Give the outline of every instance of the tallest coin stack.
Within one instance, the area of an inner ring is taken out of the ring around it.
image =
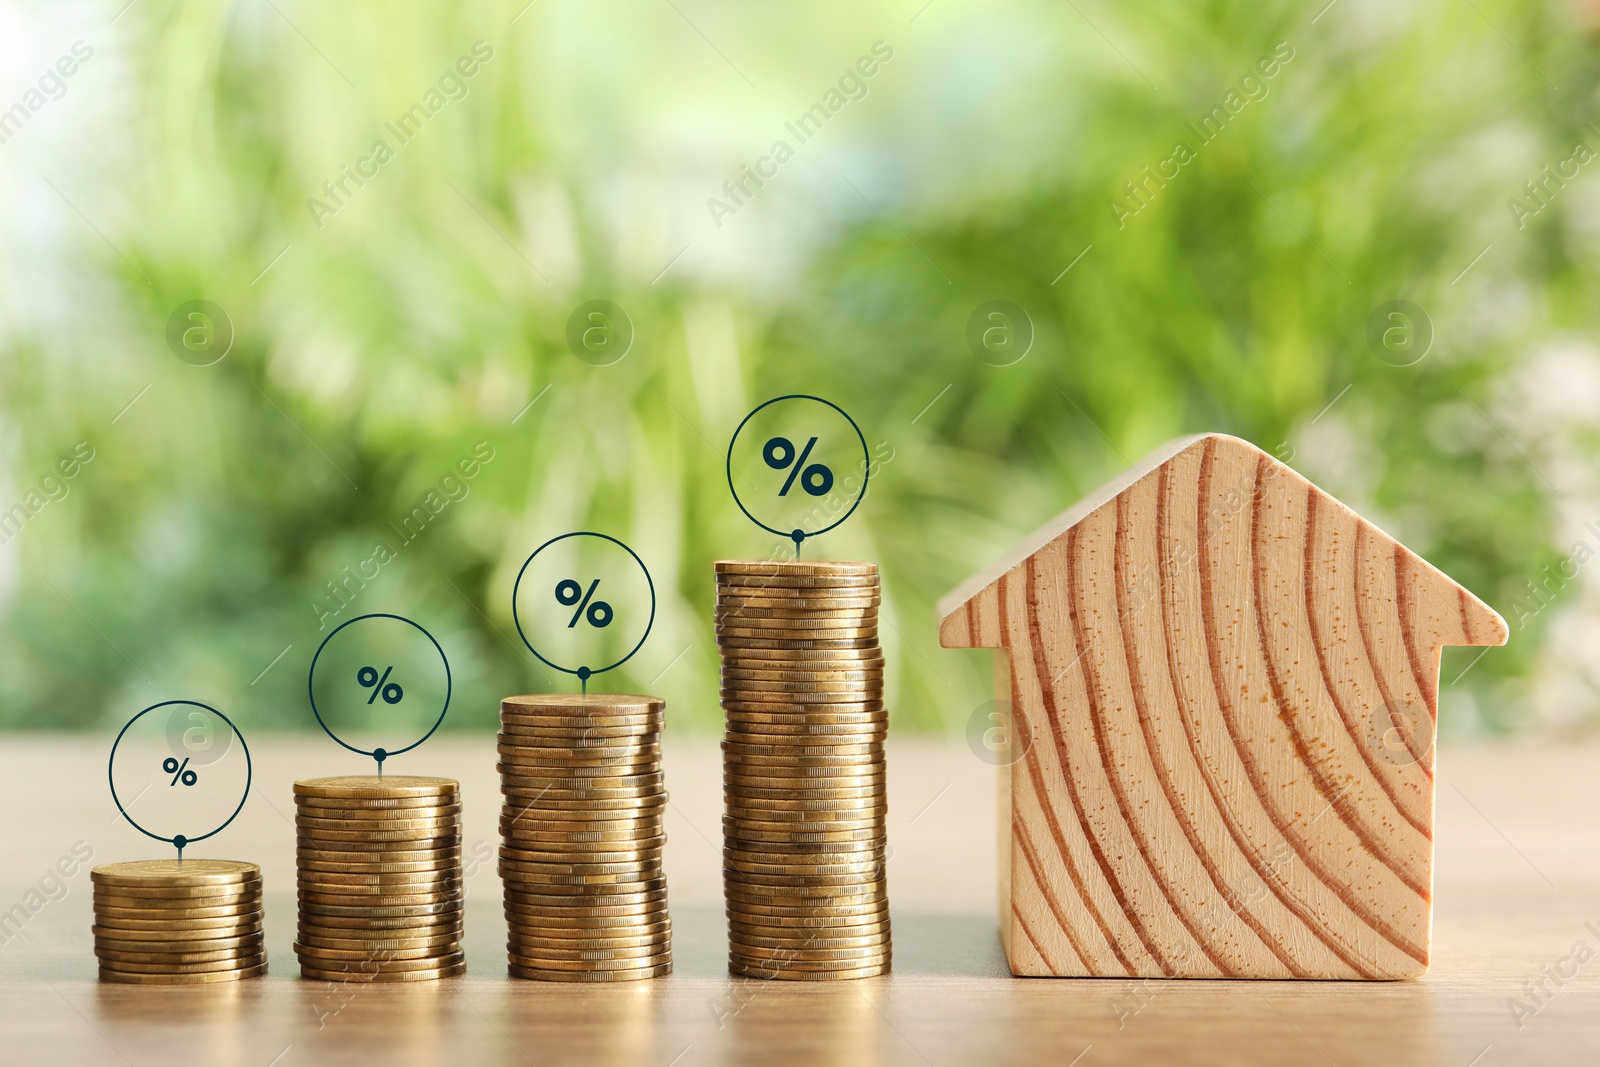
[[[718,561],[716,631],[722,658],[722,704],[726,719],[724,748],[725,818],[724,882],[730,939],[730,972],[751,977],[814,980],[868,977],[889,971],[890,929],[884,870],[885,846],[883,658],[877,637],[879,586],[876,564],[852,562]]]

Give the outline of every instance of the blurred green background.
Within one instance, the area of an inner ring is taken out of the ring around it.
[[[1244,436],[1283,458],[1494,604],[1513,627],[1507,649],[1447,651],[1441,721],[1448,735],[1583,731],[1600,721],[1600,610],[1584,567],[1599,544],[1600,104],[1592,10],[1555,3],[1067,3],[718,4],[695,0],[341,4],[114,2],[12,5],[0,11],[0,462],[0,726],[111,730],[147,704],[179,696],[215,703],[253,731],[312,729],[305,671],[330,627],[361,612],[396,611],[429,627],[449,655],[457,686],[447,729],[489,728],[501,694],[573,686],[539,671],[511,624],[511,582],[534,546],[574,528],[622,537],[651,567],[661,604],[649,644],[601,687],[661,693],[678,727],[717,727],[712,560],[782,552],[730,499],[722,465],[730,434],[755,404],[788,391],[820,394],[845,408],[886,456],[860,511],[806,554],[882,561],[892,721],[897,729],[959,733],[989,693],[987,655],[937,649],[934,601],[1052,515],[1170,436],[1214,428]],[[599,298],[622,307],[633,337],[619,361],[568,344],[574,309]],[[395,549],[374,579],[329,595],[382,541]],[[408,543],[395,532],[420,504],[430,520]],[[190,320],[182,306],[203,299],[226,317]],[[476,476],[443,482],[476,454]]]

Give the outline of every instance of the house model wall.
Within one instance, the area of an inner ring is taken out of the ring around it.
[[[941,604],[941,643],[949,648],[998,648],[997,680],[1014,714],[1001,863],[1001,929],[1006,955],[1016,975],[1403,979],[1426,971],[1430,944],[1437,691],[1442,646],[1504,644],[1508,630],[1499,615],[1421,558],[1262,450],[1234,437],[1207,435],[1173,442],[1036,534],[1008,560],[958,589]]]

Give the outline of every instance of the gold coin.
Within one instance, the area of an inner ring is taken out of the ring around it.
[[[738,686],[746,682],[817,683],[853,684],[876,683],[882,680],[885,668],[881,666],[844,666],[798,665],[779,660],[744,660],[721,664],[721,677],[725,686]]]
[[[725,592],[716,598],[714,605],[714,617],[805,618],[853,617],[876,616],[881,604],[881,594],[843,597],[787,597],[780,595],[741,596],[731,592]]]
[[[636,732],[653,733],[663,726],[665,721],[664,712],[658,710],[634,713],[595,713],[532,712],[502,709],[500,720],[502,732],[519,733],[524,729],[586,733],[593,730],[629,729]]]
[[[302,837],[297,842],[297,856],[326,861],[330,859],[344,859],[355,863],[414,862],[460,854],[461,837],[459,833],[447,837],[405,842],[353,840],[349,841],[336,841]]]
[[[633,889],[587,893],[570,892],[567,887],[542,886],[547,892],[533,892],[523,889],[516,881],[506,881],[504,891],[505,907],[509,909],[516,905],[519,910],[538,908],[557,908],[560,914],[583,914],[587,915],[624,914],[641,905],[653,907],[666,900],[665,882],[663,878],[659,884],[645,889]]]
[[[724,816],[724,827],[731,826],[743,831],[778,832],[831,832],[872,829],[880,831],[883,827],[883,819],[876,813],[849,814],[836,811],[820,811],[802,809],[791,811],[759,809],[735,810]]]
[[[632,763],[659,760],[661,753],[659,735],[652,735],[650,739],[628,744],[603,744],[592,742],[577,742],[567,745],[550,745],[502,741],[497,742],[497,750],[502,760],[509,762],[532,762],[537,763],[564,762],[590,766],[614,763]],[[608,742],[614,739],[600,739]]]
[[[297,938],[303,943],[360,940],[376,945],[387,944],[398,940],[423,941],[444,940],[454,944],[459,942],[463,934],[462,924],[458,921],[452,924],[436,924],[419,926],[361,927],[340,927],[311,923],[301,919],[297,926]]]
[[[716,642],[721,649],[779,650],[788,649],[821,651],[826,650],[867,649],[879,649],[878,638],[875,633],[853,638],[832,638],[786,639],[765,637],[757,633],[726,633],[719,630],[715,636]]]
[[[808,920],[811,924],[806,926],[785,926],[762,917],[730,914],[728,918],[730,929],[745,935],[770,938],[799,939],[795,943],[813,943],[810,939],[814,936],[820,939],[843,937],[887,936],[891,925],[886,912],[850,918],[850,922],[840,922],[834,919]]]
[[[662,820],[658,817],[623,820],[594,820],[584,824],[584,829],[569,829],[566,821],[549,825],[531,813],[520,816],[502,815],[498,823],[503,834],[529,841],[548,841],[559,846],[615,842],[624,843],[661,843],[664,838]]]
[[[757,875],[796,875],[817,878],[857,875],[878,872],[883,868],[884,860],[880,857],[859,861],[843,861],[831,860],[816,862],[781,862],[788,857],[767,856],[757,859],[751,858],[749,853],[724,850],[723,862],[724,868]]]
[[[609,886],[659,880],[664,876],[660,858],[622,863],[527,863],[504,859],[500,860],[497,869],[502,878],[514,879],[525,886],[536,884],[571,886]]]
[[[233,947],[261,937],[260,927],[221,935],[215,930],[188,930],[146,931],[110,929],[96,925],[90,928],[97,942],[109,947],[138,948],[172,945],[171,951],[197,951]]]
[[[406,797],[448,797],[451,803],[459,803],[460,782],[449,778],[396,775],[360,776],[339,776],[300,780],[294,783],[294,793],[299,796],[361,800],[392,799]]]
[[[564,971],[520,966],[513,961],[509,966],[509,974],[515,978],[544,981],[577,983],[594,982],[612,982],[633,981],[665,976],[671,973],[672,966],[670,959],[665,962],[646,967],[630,970],[584,971]]]
[[[829,903],[810,905],[795,905],[728,900],[726,906],[729,919],[738,918],[744,921],[770,923],[783,922],[803,926],[818,924],[848,924],[888,917],[888,899],[882,898],[868,904],[841,905]]]
[[[714,635],[719,643],[735,647],[761,647],[763,642],[783,642],[774,647],[828,647],[831,643],[850,642],[839,647],[864,647],[860,642],[870,642],[876,646],[879,634],[876,626],[802,627],[767,627],[748,625],[759,620],[742,620],[740,624],[718,624],[714,626]]]
[[[420,831],[352,830],[348,831],[313,829],[303,826],[298,827],[300,844],[310,847],[325,847],[344,848],[351,845],[358,846],[352,851],[414,851],[430,848],[446,847],[460,840],[461,828],[457,820]]]
[[[541,792],[509,789],[502,785],[504,811],[517,815],[524,811],[534,812],[540,820],[582,821],[613,821],[617,819],[659,817],[668,800],[666,791],[657,794],[634,797],[609,798],[588,802],[563,798],[544,797]]]
[[[461,856],[457,853],[437,860],[393,863],[388,862],[368,863],[354,863],[340,860],[326,861],[315,861],[302,858],[297,860],[297,868],[302,876],[313,877],[326,873],[334,873],[354,875],[363,874],[390,878],[397,877],[403,878],[418,875],[432,875],[459,874],[461,867]]]
[[[312,813],[327,809],[363,815],[371,814],[375,817],[384,817],[384,813],[395,812],[403,816],[419,809],[446,809],[460,806],[460,795],[377,797],[358,798],[339,796],[328,797],[296,794],[294,800],[297,811]]]
[[[95,886],[92,895],[95,900],[118,900],[147,902],[152,906],[190,906],[201,900],[209,901],[208,907],[221,902],[259,896],[262,883],[258,877],[239,883],[220,885],[128,887],[122,886]]]
[[[210,918],[147,918],[139,919],[108,916],[96,911],[95,924],[101,928],[110,931],[144,931],[163,932],[173,930],[204,930],[219,931],[218,936],[226,936],[226,932],[260,927],[261,915],[260,910],[250,913]]]
[[[400,948],[373,949],[369,947],[350,949],[334,949],[312,943],[297,942],[292,945],[297,957],[303,961],[309,960],[316,964],[322,961],[336,965],[345,965],[365,961],[377,962],[409,960],[436,960],[452,955],[460,950],[456,945],[439,943]]]
[[[385,905],[358,903],[325,903],[309,899],[302,893],[299,903],[300,915],[313,918],[334,917],[347,917],[364,919],[414,917],[418,918],[454,916],[461,912],[462,902],[460,896],[407,904]]]
[[[379,897],[398,895],[425,895],[435,900],[448,895],[459,895],[463,890],[463,883],[460,877],[423,882],[389,882],[373,885],[338,882],[324,880],[320,872],[313,876],[302,875],[296,882],[297,890],[312,893],[348,896],[358,900],[374,900]]]
[[[422,888],[446,888],[459,885],[462,873],[454,868],[435,871],[408,873],[378,873],[342,870],[309,872],[302,868],[297,874],[300,881],[310,881],[329,886],[348,886],[350,892],[364,892],[383,891],[396,887],[406,887],[410,890]]]
[[[264,965],[266,961],[265,952],[258,951],[248,956],[182,964],[168,961],[145,961],[113,960],[101,957],[100,967],[126,974],[195,974],[242,970]]]
[[[670,931],[671,923],[664,909],[658,912],[632,916],[569,919],[549,916],[539,917],[511,914],[505,916],[514,935],[567,940],[591,938],[602,940],[617,938],[644,938]]]
[[[821,767],[784,768],[767,766],[742,770],[738,765],[724,765],[723,785],[741,788],[778,789],[837,789],[860,788],[881,784],[886,780],[883,772],[854,774],[839,773],[835,768]]]
[[[838,885],[820,881],[816,884],[799,886],[781,885],[765,885],[736,880],[734,876],[724,871],[724,893],[730,907],[735,901],[766,907],[855,907],[874,904],[887,900],[886,888],[882,881]]]
[[[587,960],[555,958],[507,949],[510,962],[520,967],[541,970],[635,970],[655,967],[671,961],[670,947],[650,954],[620,958]]]
[[[109,864],[93,868],[90,875],[92,883],[97,886],[120,886],[134,888],[159,887],[174,888],[198,886],[235,886],[251,880],[260,881],[260,869],[257,864],[238,861],[206,859],[175,860],[162,859]]]
[[[775,931],[770,928],[752,928],[740,923],[729,923],[730,946],[740,951],[791,948],[811,953],[852,952],[870,953],[882,950],[889,941],[888,922],[879,927],[865,928],[847,928],[836,932],[779,930]]]
[[[211,963],[237,963],[241,960],[253,960],[263,955],[258,941],[255,945],[229,949],[211,949],[188,952],[154,952],[133,950],[96,945],[94,951],[96,956],[110,965],[133,964],[164,964],[175,967],[186,967],[192,965]]]
[[[800,785],[790,788],[767,788],[738,786],[724,782],[724,793],[726,803],[731,809],[748,800],[776,800],[800,803],[820,802],[829,803],[837,801],[866,799],[883,800],[886,796],[884,785],[881,781],[866,787],[851,787],[839,789],[814,789]]]
[[[258,977],[267,973],[267,965],[263,963],[258,966],[241,969],[214,972],[179,974],[145,974],[121,972],[102,966],[99,970],[100,981],[129,984],[206,984]]]
[[[735,720],[726,723],[724,739],[739,744],[780,746],[795,745],[804,747],[843,744],[883,744],[887,737],[886,724],[877,723],[861,725],[765,724],[742,723]]]
[[[730,958],[729,973],[739,976],[775,980],[819,981],[851,980],[881,976],[890,973],[890,965],[888,959],[879,964],[862,967],[850,967],[809,970],[785,967],[773,961],[743,961]]]
[[[576,710],[601,713],[609,712],[626,713],[650,711],[664,712],[665,702],[661,697],[631,694],[566,694],[512,695],[501,700],[501,710],[554,711],[569,714]]]
[[[765,616],[746,613],[729,614],[719,610],[714,613],[714,631],[720,632],[727,629],[742,630],[776,631],[788,637],[804,637],[813,633],[823,634],[837,630],[877,632],[877,611],[839,612],[811,612],[795,616]]]
[[[497,761],[496,769],[500,774],[502,784],[525,789],[541,789],[547,786],[554,790],[567,789],[645,790],[652,789],[659,790],[664,780],[664,775],[659,769],[637,774],[612,776],[591,782],[557,770],[542,772],[535,769],[525,770]]]
[[[427,981],[459,976],[464,973],[466,968],[464,958],[459,953],[448,958],[451,962],[427,968],[403,971],[372,969],[372,965],[359,964],[349,970],[312,965],[302,960],[301,967],[302,977],[315,980],[347,982],[368,982],[377,983]]]
[[[886,798],[880,795],[862,798],[813,800],[813,799],[725,797],[727,814],[739,817],[765,818],[768,812],[791,812],[836,813],[844,817],[884,816],[887,810]]]
[[[548,967],[561,963],[611,966],[618,963],[638,965],[640,961],[658,962],[663,955],[670,953],[670,935],[640,945],[606,948],[598,947],[562,948],[534,942],[512,940],[507,943],[508,954],[524,965],[535,964]]]
[[[378,958],[371,957],[349,960],[323,957],[312,960],[302,958],[302,962],[308,963],[320,970],[345,972],[364,971],[395,974],[416,971],[425,971],[455,964],[463,960],[463,952],[459,949],[430,956],[411,958],[398,958],[394,957]]]
[[[725,760],[751,765],[774,764],[782,765],[787,761],[797,761],[794,766],[819,766],[831,764],[853,767],[861,767],[884,762],[884,748],[881,742],[836,743],[803,745],[799,743],[771,745],[760,745],[739,741],[723,739],[721,746]]]
[[[725,846],[733,849],[774,855],[784,854],[796,857],[796,862],[820,862],[819,857],[855,855],[874,852],[886,847],[886,838],[882,835],[872,838],[831,841],[792,841],[749,839],[741,837],[736,828],[725,832]]]
[[[260,910],[259,898],[251,901],[216,907],[175,909],[169,908],[154,910],[142,907],[117,907],[97,902],[93,905],[93,912],[97,919],[111,926],[120,921],[183,923],[190,921],[216,919],[233,921],[243,916],[258,914]]]
[[[879,565],[870,561],[738,559],[725,559],[714,562],[715,572],[720,575],[770,574],[792,576],[822,576],[877,575]]]
[[[740,940],[730,940],[730,952],[747,961],[770,960],[796,964],[837,964],[870,965],[887,959],[889,952],[888,942],[874,937],[869,943],[851,947],[813,948],[786,942],[771,946],[755,944]]]
[[[303,908],[326,908],[333,907],[357,909],[379,909],[425,907],[439,907],[462,899],[460,887],[456,887],[442,892],[421,891],[412,893],[360,894],[336,893],[313,887],[309,888],[302,884],[297,889],[297,898]]]
[[[821,574],[805,574],[764,571],[729,571],[716,574],[716,588],[718,592],[757,589],[802,591],[796,594],[815,598],[828,595],[860,595],[862,591],[877,592],[882,588],[876,572]]]
[[[738,666],[746,662],[782,662],[794,664],[794,670],[816,666],[831,667],[865,667],[883,665],[886,661],[886,654],[882,647],[875,645],[857,648],[812,649],[808,648],[775,648],[761,647],[745,648],[735,645],[718,650],[720,662],[732,666]]]
[[[729,724],[749,724],[753,727],[762,724],[822,726],[847,725],[887,727],[888,713],[880,699],[843,704],[810,704],[789,700],[720,700],[720,705]]]
[[[320,798],[296,797],[296,817],[323,819],[354,819],[380,821],[390,820],[431,819],[460,814],[462,807],[459,797],[453,802],[439,802],[439,798],[405,799],[403,807],[387,802],[380,806],[373,806],[350,800],[324,800]]]
[[[644,868],[640,870],[611,874],[577,874],[543,873],[512,866],[502,860],[497,870],[504,881],[515,882],[525,890],[541,887],[583,888],[597,892],[632,892],[664,887],[664,882],[659,865]]]
[[[658,741],[664,724],[654,723],[642,726],[610,727],[596,726],[561,728],[544,725],[536,726],[530,723],[502,722],[497,742],[526,746],[561,747],[571,745],[589,745],[597,747],[647,745]]]
[[[412,836],[422,836],[421,831],[448,831],[460,824],[459,805],[454,813],[433,813],[423,816],[399,817],[387,812],[383,818],[362,817],[354,818],[310,816],[303,812],[297,813],[295,823],[298,832],[304,835],[321,837],[327,830],[335,833],[390,834],[403,833]]]
[[[612,842],[602,843],[589,842],[576,849],[563,850],[559,849],[552,850],[529,844],[506,842],[499,847],[498,856],[522,862],[562,864],[579,863],[628,863],[647,860],[660,861],[665,836],[652,839],[637,839],[631,843]]]
[[[651,924],[635,924],[630,927],[617,926],[606,929],[547,928],[535,923],[511,923],[509,934],[512,944],[527,948],[548,948],[563,951],[578,951],[584,949],[604,950],[663,945],[670,941],[671,921],[664,918]]]
[[[497,770],[508,776],[533,776],[565,780],[580,788],[605,787],[610,783],[624,779],[633,779],[661,773],[662,767],[659,757],[637,762],[616,761],[608,763],[585,764],[570,760],[537,762],[504,760],[497,762]]]

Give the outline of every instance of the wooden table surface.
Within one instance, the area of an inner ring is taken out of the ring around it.
[[[323,738],[255,741],[256,789],[236,824],[195,854],[254,860],[264,867],[270,976],[217,988],[104,986],[95,980],[88,872],[79,873],[0,947],[0,1063],[293,1066],[304,1064],[633,1064],[680,1067],[727,1063],[990,1064],[1437,1064],[1453,1067],[1600,1062],[1600,957],[1600,793],[1600,747],[1444,749],[1440,758],[1433,968],[1425,978],[1396,984],[1013,979],[1004,971],[994,919],[994,771],[959,743],[891,742],[889,762],[893,976],[854,982],[790,983],[728,978],[720,896],[720,758],[715,738],[670,736],[664,762],[671,794],[666,863],[675,934],[675,973],[667,979],[611,986],[554,985],[508,980],[493,854],[498,802],[492,736],[438,739],[395,771],[454,775],[463,781],[466,853],[488,857],[468,878],[467,977],[409,987],[301,982],[291,948],[295,920],[291,783],[295,778],[366,770]],[[12,908],[77,841],[89,844],[97,864],[161,854],[117,816],[105,786],[104,738],[8,737],[0,754],[0,794],[10,827],[0,883],[0,914]]]

